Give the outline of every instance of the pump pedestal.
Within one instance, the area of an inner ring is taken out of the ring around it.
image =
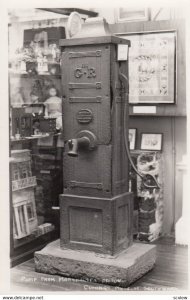
[[[95,282],[99,283],[126,287],[141,277],[146,273],[153,268],[156,258],[156,250],[155,246],[141,243],[135,243],[126,250],[117,255],[113,256],[100,254],[91,251],[63,249],[60,248],[60,239],[51,243],[41,250],[35,253],[35,263],[36,271],[43,273],[68,277],[85,280],[89,282]]]

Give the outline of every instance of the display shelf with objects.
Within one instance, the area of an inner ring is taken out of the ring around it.
[[[44,246],[44,244],[52,240],[58,236],[59,232],[58,215],[59,211],[53,208],[59,206],[59,194],[62,187],[62,169],[60,168],[62,159],[61,154],[58,148],[50,149],[50,153],[54,150],[53,154],[48,154],[54,158],[48,161],[47,155],[43,155],[43,148],[39,147],[33,140],[31,150],[27,149],[12,150],[11,153],[11,167],[10,167],[12,180],[11,205],[11,226],[13,226],[12,234],[11,249],[11,262],[13,265],[28,258],[29,252],[31,257],[34,251]],[[19,155],[21,156],[19,161],[14,157]],[[29,160],[25,161],[26,154]],[[21,148],[23,147],[23,143],[21,143]],[[41,158],[42,162],[38,163]],[[18,146],[13,148],[19,148]],[[29,243],[30,245],[28,250]]]
[[[58,237],[59,233],[59,222],[58,213],[59,199],[63,186],[62,156],[64,144],[62,137],[62,99],[60,67],[60,52],[58,42],[60,38],[65,38],[65,27],[55,27],[53,28],[28,29],[23,32],[24,39],[22,47],[16,49],[16,53],[10,57],[9,64],[10,130],[10,160],[11,180],[10,207],[11,221],[10,225],[11,231],[11,263],[14,265],[32,256],[35,251],[41,248],[50,241]],[[23,164],[27,165],[25,169],[21,168]],[[18,156],[21,161],[18,163]],[[25,172],[20,174],[21,171]]]
[[[61,74],[57,73],[59,74],[37,74],[21,73],[20,71],[16,72],[15,70],[9,69],[9,73],[10,77],[17,78],[38,78],[48,76],[48,77],[54,79],[52,78],[56,78],[61,79]]]
[[[138,170],[142,174],[150,174],[154,176],[157,180],[160,188],[156,189],[148,188],[144,186],[141,178],[135,174],[133,170],[131,170],[130,175],[130,184],[131,190],[134,194],[134,224],[135,229],[134,233],[140,241],[144,241],[151,242],[157,239],[162,234],[163,218],[164,213],[163,190],[163,157],[161,152],[157,151],[131,150],[131,154],[134,162]]]
[[[29,29],[25,29],[23,33],[23,45],[17,48],[15,52],[10,55],[9,60],[9,66],[11,73],[21,74],[38,75],[60,75],[60,55],[59,40],[60,38],[65,39],[65,27],[52,27],[40,28],[35,29],[33,28]]]
[[[11,158],[12,156],[11,165],[12,187],[12,195],[13,217],[13,230],[14,234],[13,236],[14,240],[19,240],[31,235],[33,237],[41,235],[50,231],[54,230],[55,226],[52,224],[48,224],[46,223],[40,224],[39,218],[37,214],[38,210],[36,203],[36,188],[37,184],[36,177],[32,174],[30,150],[26,149],[21,150],[15,150],[11,151]],[[19,242],[15,244],[19,244]]]

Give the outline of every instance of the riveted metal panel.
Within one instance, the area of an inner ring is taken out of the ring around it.
[[[80,109],[91,109],[93,116],[93,121],[84,129],[91,130],[97,137],[99,144],[108,144],[111,138],[110,117],[110,45],[94,45],[92,46],[84,46],[70,47],[66,48],[62,55],[62,77],[63,91],[64,99],[63,97],[64,129],[64,135],[66,140],[71,138],[75,135],[77,131],[83,130],[84,126],[78,124],[76,116]]]
[[[112,145],[99,145],[96,150],[83,152],[83,151],[79,152],[79,156],[74,158],[67,155],[67,148],[65,149],[64,160],[64,180],[65,192],[69,194],[95,195],[98,196],[111,196],[111,163]]]

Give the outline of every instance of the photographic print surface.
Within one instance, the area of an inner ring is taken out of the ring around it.
[[[1,109],[7,125],[2,125],[2,150],[6,137],[9,149],[5,147],[7,162],[1,169],[3,211],[1,240],[5,245],[0,284],[4,281],[7,285],[7,291],[18,294],[15,299],[26,300],[25,295],[20,297],[20,292],[41,293],[35,300],[45,300],[49,291],[55,297],[67,293],[136,293],[140,295],[147,291],[155,294],[167,291],[178,294],[188,287],[187,243],[189,235],[186,217],[188,198],[185,194],[186,175],[187,127],[186,104],[186,36],[185,20],[178,20],[179,12],[172,15],[170,10],[149,8],[145,10],[137,2],[135,10],[131,10],[127,1],[126,8],[91,8],[87,5],[74,8],[68,8],[65,0],[62,8],[49,8],[48,3],[42,8],[22,8],[9,9],[4,31],[8,38],[7,49],[3,58],[9,78],[2,72],[1,83],[4,91],[3,80],[7,82],[7,95],[1,99],[7,109]],[[82,21],[82,31],[74,34],[76,21],[69,34],[69,21],[73,14],[79,14]],[[130,104],[125,111],[123,104],[130,94]],[[120,20],[116,18],[116,12],[120,10]],[[130,78],[130,83],[120,80]],[[7,176],[7,183],[2,182]]]

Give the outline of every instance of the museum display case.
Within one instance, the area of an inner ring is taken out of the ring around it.
[[[64,143],[62,137],[62,105],[61,86],[60,63],[60,53],[58,42],[60,37],[65,38],[65,27],[55,28],[50,28],[30,29],[24,30],[23,39],[23,47],[15,50],[15,56],[12,56],[9,61],[9,96],[10,118],[10,199],[11,221],[10,225],[11,231],[11,262],[13,266],[31,256],[34,251],[41,248],[48,242],[56,238],[59,234],[59,196],[63,187],[63,179],[62,156],[64,147]]]

